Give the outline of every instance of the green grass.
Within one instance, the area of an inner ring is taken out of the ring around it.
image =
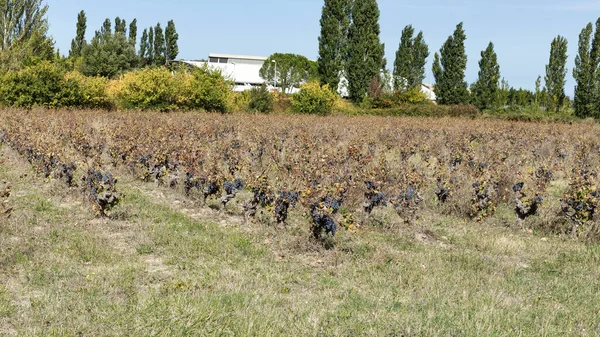
[[[286,230],[263,224],[238,225],[236,220],[225,226],[216,213],[198,217],[172,205],[176,195],[166,190],[162,199],[148,192],[156,187],[120,178],[119,189],[127,195],[111,220],[97,220],[75,191],[56,193],[55,186],[31,175],[19,179],[26,167],[10,164],[0,170],[0,178],[13,182],[14,195],[9,199],[16,212],[9,221],[0,221],[0,335],[37,336],[397,336],[596,336],[600,335],[600,247],[554,237],[545,237],[505,227],[510,211],[501,207],[496,217],[482,225],[425,213],[417,228],[362,227],[357,233],[339,232],[334,250],[324,250],[309,240],[309,224],[301,217]]]

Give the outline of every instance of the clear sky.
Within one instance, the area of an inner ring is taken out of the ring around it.
[[[173,0],[169,1],[153,0],[48,0],[50,32],[62,54],[67,54],[75,31],[77,13],[84,9],[88,18],[88,40],[99,28],[106,17],[113,19],[117,16],[126,19],[128,24],[135,17],[138,21],[139,37],[144,28],[160,22],[164,27],[169,19],[174,19],[179,35],[180,59],[205,59],[209,53],[224,53],[265,56],[275,52],[299,53],[313,60],[318,58],[319,22],[323,0]],[[423,31],[431,52],[429,62],[458,23],[463,20],[467,36],[466,46],[468,57],[467,82],[472,83],[476,79],[480,54],[490,41],[494,42],[499,59],[502,75],[512,86],[533,89],[537,76],[544,74],[552,38],[559,34],[565,36],[569,42],[569,50],[567,94],[572,95],[574,83],[572,75],[579,33],[588,22],[595,22],[600,15],[600,0],[481,0],[477,1],[457,0],[379,0],[381,39],[385,43],[388,68],[392,68],[402,29],[408,24]],[[431,67],[428,63],[426,82],[432,82]]]

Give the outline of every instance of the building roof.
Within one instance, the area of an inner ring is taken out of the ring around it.
[[[220,54],[213,53],[209,54],[209,58],[213,57],[216,58],[240,59],[250,60],[263,61],[267,60],[268,57],[256,56],[237,55],[231,54]]]

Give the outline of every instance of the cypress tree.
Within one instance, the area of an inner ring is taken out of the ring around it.
[[[352,0],[325,0],[320,21],[321,31],[319,38],[318,74],[322,85],[327,84],[334,90],[338,88],[342,72],[343,72],[347,54],[348,30],[350,25],[351,17]]]
[[[150,26],[148,33],[148,46],[146,58],[146,61],[148,65],[154,64],[155,55],[154,48],[154,28]]]
[[[433,71],[436,82],[436,87],[435,91],[439,104],[468,104],[470,97],[469,98],[468,86],[465,80],[465,74],[467,62],[467,56],[465,50],[465,44],[466,36],[463,27],[462,21],[456,28],[453,35],[449,37],[440,50],[440,55],[436,54],[433,67]]]
[[[403,31],[399,48],[396,54],[396,59],[394,65],[394,90],[405,89],[416,87],[420,87],[425,77],[425,66],[429,51],[422,32],[419,32],[417,36],[413,38],[414,30],[411,25],[405,27]]]
[[[380,33],[379,18],[380,13],[376,0],[355,0],[352,12],[352,23],[349,28],[347,72],[350,97],[354,102],[361,102],[365,97],[372,80],[378,78],[384,63],[384,44],[381,43],[379,37]]]
[[[147,60],[148,50],[149,46],[148,39],[148,31],[149,30],[145,29],[144,30],[141,37],[140,44],[139,56],[141,60],[144,65],[148,63]]]
[[[76,37],[72,41],[71,45],[71,49],[69,52],[69,57],[77,57],[81,56],[81,52],[86,43],[85,36],[86,31],[87,27],[87,20],[86,16],[85,11],[82,10],[78,15],[77,22]]]
[[[545,78],[546,88],[551,101],[552,107],[558,112],[563,104],[566,96],[565,93],[565,79],[567,71],[566,67],[568,43],[566,39],[560,35],[552,40],[549,63],[546,67],[546,74]]]
[[[179,35],[176,31],[175,25],[173,20],[170,20],[167,25],[165,32],[166,57],[166,61],[175,61],[179,53],[178,42]]]
[[[479,62],[480,69],[478,74],[478,78],[472,89],[474,101],[475,105],[480,109],[487,109],[491,107],[496,99],[496,95],[499,88],[500,72],[500,67],[497,60],[497,55],[494,50],[494,46],[491,41],[485,51],[481,51],[481,59]]]
[[[135,19],[130,23],[129,30],[129,39],[128,39],[131,45],[135,48],[137,39],[137,19],[133,18]]]
[[[406,89],[409,87],[408,83],[411,76],[414,53],[414,38],[413,40],[414,29],[410,24],[403,29],[400,44],[396,54],[396,58],[394,64],[394,69],[393,73],[394,81],[394,90]]]
[[[573,70],[573,75],[576,80],[574,101],[575,107],[575,115],[581,118],[587,117],[593,115],[593,101],[592,90],[594,77],[594,73],[591,68],[590,45],[592,37],[593,27],[592,23],[589,23],[581,32],[579,36],[578,54],[575,59],[575,67]]]
[[[408,83],[409,87],[420,87],[425,79],[425,67],[429,53],[429,49],[424,39],[423,31],[420,31],[417,35],[414,41],[413,46],[413,63],[411,67],[411,71],[410,75],[408,79]]]
[[[126,21],[121,19],[118,16],[115,20],[115,34],[120,33],[124,35],[126,35]]]
[[[165,43],[165,38],[162,27],[159,22],[154,29],[154,65],[164,65],[166,61],[165,50],[166,50]]]
[[[100,34],[100,35],[105,37],[109,35],[112,35],[111,26],[112,25],[111,20],[107,18],[104,22],[101,29]]]

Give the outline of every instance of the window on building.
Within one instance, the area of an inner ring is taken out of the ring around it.
[[[210,57],[209,60],[210,63],[218,63],[218,58],[214,57]]]
[[[227,63],[228,61],[228,59],[226,58],[219,58],[219,63]]]

